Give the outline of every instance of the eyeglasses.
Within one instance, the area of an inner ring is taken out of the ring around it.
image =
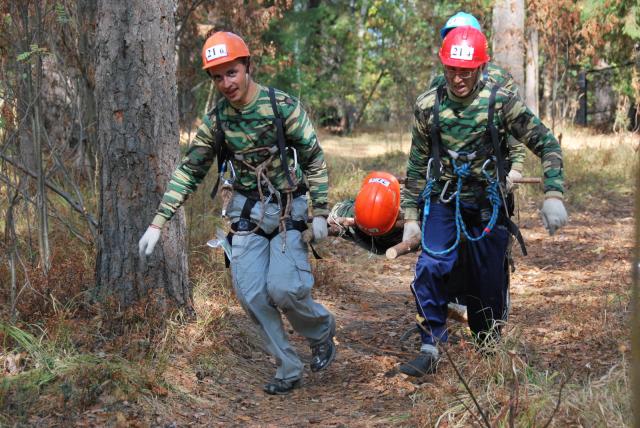
[[[445,74],[447,78],[452,79],[456,77],[456,76],[462,79],[468,79],[474,77],[477,71],[477,69],[465,70],[464,71],[445,68]]]

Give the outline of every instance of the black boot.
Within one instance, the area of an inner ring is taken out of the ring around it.
[[[282,395],[287,394],[296,388],[300,386],[300,379],[290,380],[286,380],[274,378],[272,381],[264,385],[263,389],[265,393],[272,395]]]
[[[401,364],[399,368],[399,371],[409,376],[418,377],[423,376],[427,374],[431,374],[435,372],[438,360],[437,356],[432,353],[420,352],[414,360]]]
[[[332,363],[335,358],[336,354],[336,349],[335,344],[333,340],[333,335],[328,340],[318,345],[312,346],[312,358],[310,363],[310,367],[312,372],[316,372],[322,370],[326,368]]]

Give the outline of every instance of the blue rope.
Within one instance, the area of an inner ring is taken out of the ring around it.
[[[438,251],[433,250],[428,247],[425,240],[425,235],[426,223],[430,210],[431,194],[435,183],[435,179],[429,177],[421,198],[425,201],[423,212],[422,227],[422,248],[432,256],[445,255],[456,249],[460,242],[461,234],[461,230],[466,239],[473,242],[481,240],[491,232],[495,226],[498,219],[501,202],[498,179],[492,177],[484,170],[482,171],[488,183],[486,188],[487,196],[492,206],[492,210],[490,218],[480,235],[475,237],[470,234],[463,220],[460,201],[460,197],[464,180],[472,175],[471,166],[469,162],[464,163],[459,166],[452,160],[454,174],[458,177],[457,181],[455,197],[455,211],[456,239],[452,246],[444,250]]]

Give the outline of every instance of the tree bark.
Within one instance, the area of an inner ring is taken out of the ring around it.
[[[139,259],[137,243],[152,219],[172,170],[179,161],[174,11],[176,0],[134,0],[127,2],[116,2],[101,0],[98,5],[96,92],[97,103],[100,174],[100,228],[96,269],[96,283],[99,297],[114,295],[123,306],[128,306],[141,299],[151,291],[164,290],[164,293],[154,293],[168,309],[174,305],[191,307],[191,291],[188,279],[184,216],[180,211],[165,228],[153,255],[145,262]]]
[[[496,0],[493,10],[493,15],[492,26],[493,30],[492,51],[492,62],[493,62],[508,70],[513,76],[515,81],[519,88],[524,88],[524,54],[525,56],[524,31],[525,13],[524,0]]]
[[[525,91],[524,97],[527,105],[533,112],[534,114],[538,115],[539,111],[538,95],[539,87],[539,76],[538,72],[539,68],[539,53],[538,32],[534,27],[527,30],[526,61],[526,68]]]

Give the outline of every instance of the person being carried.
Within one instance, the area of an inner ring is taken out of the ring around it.
[[[489,58],[486,37],[478,30],[469,25],[452,29],[443,40],[439,53],[447,84],[430,89],[418,98],[415,105],[411,147],[407,167],[407,180],[401,196],[401,204],[405,218],[403,242],[422,237],[422,251],[417,261],[415,278],[411,285],[420,318],[422,346],[416,358],[399,366],[401,372],[411,376],[421,376],[435,371],[439,356],[438,344],[447,341],[446,315],[447,311],[446,280],[459,257],[458,246],[462,238],[466,239],[468,279],[465,299],[468,310],[469,326],[477,342],[481,346],[499,338],[500,324],[506,312],[508,269],[506,254],[509,241],[509,214],[505,212],[503,188],[509,169],[507,135],[513,135],[542,160],[545,196],[541,211],[544,225],[551,234],[567,222],[567,214],[562,201],[564,193],[562,155],[560,146],[552,134],[526,106],[518,95],[482,77]],[[422,231],[419,222],[419,208],[422,208]]]
[[[150,255],[161,234],[162,227],[203,180],[214,160],[218,157],[218,172],[220,178],[228,159],[235,172],[233,195],[227,210],[231,223],[231,273],[236,295],[245,311],[256,325],[277,365],[275,377],[263,386],[267,394],[285,394],[299,386],[303,373],[303,364],[288,340],[281,317],[281,312],[287,317],[294,330],[307,339],[312,349],[311,371],[325,370],[335,358],[335,318],[326,308],[312,299],[311,292],[314,281],[307,253],[307,245],[302,241],[301,232],[307,228],[308,205],[306,193],[310,193],[313,214],[312,229],[315,241],[327,237],[327,204],[328,180],[326,163],[311,122],[299,101],[282,91],[262,86],[252,80],[249,48],[242,38],[232,32],[216,32],[209,35],[202,49],[203,68],[209,75],[222,97],[205,117],[183,159],[172,175],[155,217],[138,244],[141,257]]]

